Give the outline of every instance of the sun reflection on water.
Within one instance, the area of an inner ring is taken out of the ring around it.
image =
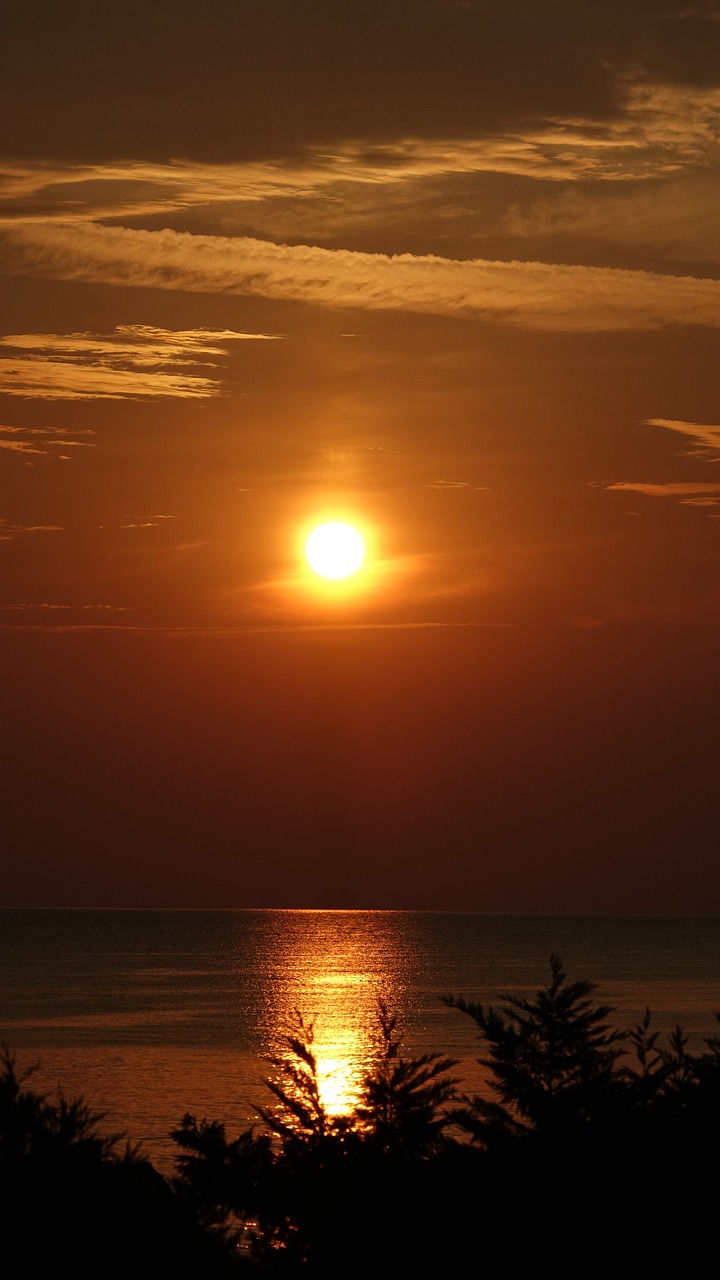
[[[297,1015],[301,1016],[305,1027],[312,1026],[312,1052],[317,1064],[317,1079],[321,1102],[329,1117],[350,1116],[360,1100],[363,1082],[377,1053],[377,1000],[383,996],[399,1012],[404,1004],[403,972],[407,957],[389,945],[388,937],[380,948],[365,926],[362,912],[312,913],[300,913],[289,917],[287,929],[279,941],[262,1025],[269,1058],[282,1061],[288,1056],[288,1037],[298,1025]]]
[[[360,1101],[360,1093],[358,1073],[349,1057],[338,1057],[324,1056],[319,1058],[318,1082],[323,1105],[328,1114],[332,1116],[350,1115]]]

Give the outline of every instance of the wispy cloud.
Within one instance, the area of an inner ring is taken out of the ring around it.
[[[189,636],[207,639],[263,634],[274,635],[337,632],[449,630],[512,630],[512,623],[466,620],[409,620],[407,621],[289,623],[285,622],[263,623],[235,626],[135,626],[127,624],[22,624],[0,623],[0,631],[32,631],[54,633],[113,631],[137,634],[160,634],[164,636],[183,637]]]
[[[697,447],[686,451],[687,456],[698,457],[711,461],[720,461],[720,425],[707,425],[683,421],[654,418],[646,420],[647,424],[664,428],[689,438],[694,441]]]
[[[274,335],[205,330],[172,331],[144,325],[123,325],[107,336],[82,333],[60,334],[11,334],[0,338],[0,348],[17,354],[0,356],[0,391],[11,395],[44,399],[133,399],[147,397],[206,398],[221,394],[221,382],[216,378],[180,372],[180,368],[198,366],[216,368],[218,363],[211,358],[228,356],[227,342],[241,340],[270,340]]]
[[[719,88],[639,82],[629,78],[619,85],[623,105],[615,116],[604,121],[576,115],[546,117],[542,124],[461,138],[399,134],[389,141],[370,143],[361,137],[350,137],[321,152],[309,149],[290,160],[220,164],[180,161],[163,164],[143,162],[66,166],[7,164],[0,179],[0,217],[45,221],[50,217],[99,218],[154,215],[210,206],[224,206],[286,199],[298,203],[346,186],[395,187],[444,175],[497,173],[565,182],[589,178],[611,182],[655,178],[689,162],[701,163],[717,144],[716,125],[720,102]]]
[[[6,541],[13,540],[24,535],[42,532],[53,532],[62,531],[63,526],[49,525],[26,525],[12,522],[4,518],[0,518],[0,540]]]
[[[477,259],[465,261],[408,254],[393,256],[299,245],[279,245],[255,239],[192,235],[168,230],[152,232],[113,227],[58,224],[15,228],[13,268],[65,279],[80,279],[107,284],[245,295],[334,306],[485,317],[516,326],[556,331],[651,329],[674,323],[720,327],[720,281],[605,268]],[[80,365],[75,395],[217,395],[218,385],[207,379],[115,368],[111,359],[109,369]],[[35,390],[19,394],[49,394],[52,366],[38,368]],[[12,384],[13,361],[2,382]],[[62,394],[69,394],[58,378],[53,385]],[[102,375],[107,371],[110,381],[103,391]],[[76,369],[80,356],[67,368]]]
[[[32,462],[39,458],[61,457],[67,459],[60,451],[64,449],[89,448],[95,447],[94,441],[75,438],[95,434],[89,429],[82,429],[69,432],[62,428],[52,427],[41,428],[0,425],[0,449],[25,456],[27,461]]]
[[[46,613],[75,611],[84,612],[119,613],[132,612],[132,606],[115,605],[104,603],[86,604],[53,603],[43,602],[19,602],[15,603],[0,603],[0,613],[14,612],[27,613]]]
[[[659,483],[637,482],[618,482],[605,486],[610,491],[630,491],[653,497],[688,498],[692,495],[701,495],[720,494],[720,484],[697,482],[675,482]]]
[[[213,380],[194,376],[109,369],[100,360],[87,367],[78,362],[56,359],[49,361],[33,356],[20,361],[0,358],[0,389],[3,393],[20,397],[55,400],[66,399],[132,399],[146,397],[206,398],[219,394],[219,384]]]
[[[701,497],[681,499],[681,505],[691,506],[699,508],[716,508],[720,507],[720,496],[715,497]]]
[[[586,244],[601,241],[601,261],[607,261],[607,242],[621,247],[619,265],[647,265],[646,250],[673,257],[673,269],[720,259],[717,223],[718,184],[715,164],[720,88],[650,83],[623,74],[618,80],[613,112],[602,118],[573,114],[543,115],[541,121],[466,137],[390,136],[380,142],[349,136],[324,149],[306,149],[285,160],[211,165],[194,161],[84,165],[9,165],[0,179],[0,201],[8,270],[107,284],[248,295],[322,305],[485,316],[508,324],[543,329],[644,329],[679,323],[720,326],[720,284],[718,280],[543,261],[543,249],[534,249],[535,262],[470,257],[478,236],[492,231],[492,252],[509,259],[513,240],[558,236],[567,250],[567,235],[583,238],[570,261],[587,261]],[[172,354],[176,364],[208,363],[212,343],[193,347],[190,334],[177,335],[182,350],[174,352],[160,330],[154,354],[150,329],[144,332],[145,360],[136,349],[137,330],[129,330],[126,364],[118,367],[121,330],[114,337],[116,356],[102,390],[96,366],[72,381],[66,369],[58,386],[39,364],[28,384],[5,364],[0,375],[12,394],[45,396],[152,396],[203,397],[219,393],[213,379],[166,366]],[[508,214],[478,213],[490,174],[522,179],[523,200]],[[446,258],[416,252],[385,256],[344,246],[445,246],[447,234],[457,237]],[[89,343],[73,350],[71,363],[109,364],[108,350],[94,351]],[[57,345],[44,349],[59,364],[64,351]],[[543,192],[540,200],[527,199],[531,187]],[[234,335],[215,334],[220,347]],[[133,224],[103,226],[101,219]]]
[[[720,483],[712,481],[673,481],[664,482],[628,481],[617,482],[602,486],[609,491],[630,492],[653,498],[675,499],[680,505],[704,509],[713,519],[720,504]],[[656,418],[644,420],[647,425],[664,428],[692,440],[696,447],[683,451],[682,456],[711,462],[720,461],[720,426],[700,424],[678,420]]]
[[[123,523],[120,527],[124,529],[143,529],[156,527],[165,521],[172,520],[176,517],[172,515],[160,514],[150,516],[141,518],[131,519],[127,523]]]

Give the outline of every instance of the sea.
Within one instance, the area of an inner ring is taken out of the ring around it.
[[[550,979],[550,955],[559,955],[570,980],[587,979],[597,985],[593,998],[612,1007],[611,1024],[631,1029],[650,1008],[653,1028],[665,1034],[679,1024],[690,1034],[690,1049],[701,1050],[704,1038],[720,1031],[714,1011],[720,1008],[720,916],[500,915],[406,911],[258,910],[0,910],[0,1039],[16,1057],[18,1073],[31,1072],[28,1088],[82,1098],[103,1117],[102,1132],[124,1132],[165,1175],[172,1174],[177,1148],[170,1135],[185,1114],[224,1122],[229,1138],[258,1121],[257,1107],[273,1102],[265,1082],[279,1078],[291,1036],[311,1037],[323,1099],[329,1112],[342,1114],[351,1110],[379,1044],[379,1001],[396,1017],[405,1056],[439,1053],[459,1060],[453,1073],[469,1093],[488,1089],[475,1021],[442,1002],[446,995],[497,1006],[505,995],[531,996]]]

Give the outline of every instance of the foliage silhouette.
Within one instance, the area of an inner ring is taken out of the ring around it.
[[[391,1015],[384,1000],[378,999],[378,1018],[381,1050],[377,1061],[364,1078],[362,1098],[356,1113],[356,1119],[366,1137],[386,1152],[402,1152],[416,1156],[428,1156],[443,1141],[448,1124],[447,1105],[456,1098],[457,1079],[446,1074],[459,1065],[457,1059],[433,1053],[407,1059],[401,1056],[402,1038],[397,1031],[397,1015]]]
[[[229,1143],[222,1125],[187,1116],[172,1136],[184,1151],[178,1160],[177,1189],[195,1205],[200,1220],[235,1246],[243,1246],[266,1267],[299,1267],[318,1275],[366,1274],[377,1260],[378,1203],[397,1201],[397,1178],[402,1177],[408,1189],[417,1179],[417,1172],[442,1147],[447,1118],[443,1108],[454,1096],[455,1082],[446,1074],[457,1062],[434,1054],[404,1059],[396,1021],[383,1001],[378,1002],[378,1055],[363,1081],[358,1105],[349,1115],[330,1115],[323,1100],[314,1045],[314,1024],[296,1013],[284,1042],[285,1052],[269,1059],[276,1074],[265,1083],[275,1105],[255,1108],[275,1143],[248,1130]],[[397,1227],[395,1219],[386,1220],[383,1243],[386,1256]],[[354,1259],[347,1259],[350,1240]]]
[[[605,1108],[617,1082],[616,1067],[625,1033],[609,1026],[610,1006],[591,1002],[594,984],[586,980],[569,983],[560,959],[554,955],[550,959],[551,981],[530,999],[513,995],[503,996],[500,1008],[473,1003],[450,995],[443,1002],[475,1020],[488,1051],[479,1061],[490,1072],[490,1087],[498,1100],[475,1097],[465,1099],[465,1105],[454,1112],[453,1118],[476,1141],[487,1143],[505,1137],[517,1137],[533,1132],[556,1131],[588,1121]]]
[[[261,1209],[272,1161],[270,1138],[266,1135],[255,1135],[252,1130],[242,1131],[234,1141],[227,1141],[224,1125],[218,1121],[198,1120],[188,1113],[170,1135],[182,1151],[176,1158],[177,1173],[172,1184],[182,1200],[189,1206],[203,1229],[210,1232],[232,1249],[241,1244],[251,1246],[255,1238],[255,1220]]]
[[[682,1028],[660,1037],[647,1011],[636,1027],[626,1033],[610,1026],[610,1006],[594,1000],[592,982],[569,982],[560,960],[551,956],[550,982],[529,998],[505,994],[494,1007],[446,996],[445,1003],[473,1018],[480,1032],[492,1097],[458,1096],[454,1059],[433,1054],[404,1058],[395,1016],[379,1001],[376,1052],[362,1083],[358,1104],[348,1116],[333,1116],[322,1099],[313,1022],[294,1016],[267,1084],[271,1101],[257,1108],[264,1131],[247,1130],[230,1140],[222,1123],[186,1115],[172,1135],[178,1149],[175,1178],[168,1185],[121,1135],[101,1133],[102,1117],[83,1102],[33,1090],[33,1069],[20,1073],[9,1048],[0,1053],[0,1210],[6,1256],[20,1256],[27,1274],[72,1276],[77,1280],[200,1274],[207,1280],[257,1273],[309,1280],[358,1280],[376,1272],[465,1275],[480,1271],[505,1280],[545,1269],[559,1280],[604,1278],[609,1272],[640,1277],[713,1274],[720,1132],[720,1033],[706,1038],[703,1050],[694,1053]]]
[[[139,1148],[123,1141],[123,1133],[103,1134],[98,1128],[105,1116],[90,1109],[81,1097],[69,1101],[60,1090],[54,1098],[28,1087],[37,1067],[18,1072],[15,1054],[4,1044],[0,1053],[0,1226],[5,1257],[22,1259],[23,1274],[71,1276],[75,1280],[119,1280],[132,1274],[142,1280],[182,1267],[212,1267],[219,1278],[226,1263],[203,1230],[172,1193],[167,1183],[140,1154]]]
[[[0,1049],[0,1164],[5,1167],[23,1160],[50,1160],[69,1156],[76,1162],[82,1161],[86,1163],[121,1159],[129,1162],[138,1158],[138,1150],[126,1144],[121,1156],[118,1152],[118,1145],[125,1136],[121,1133],[105,1135],[98,1132],[98,1126],[105,1117],[104,1113],[92,1112],[81,1097],[69,1101],[60,1090],[55,1101],[26,1087],[38,1068],[35,1064],[18,1075],[16,1054],[4,1043]]]
[[[479,1270],[510,1280],[543,1266],[565,1280],[605,1276],[611,1268],[649,1277],[688,1263],[699,1274],[705,1265],[710,1196],[720,1190],[709,1143],[698,1118],[719,1113],[720,1036],[708,1039],[705,1053],[692,1054],[680,1029],[661,1042],[648,1014],[630,1033],[612,1028],[610,1006],[594,1000],[590,981],[569,982],[560,959],[552,956],[549,984],[528,998],[508,994],[492,1007],[448,996],[444,1003],[472,1017],[480,1029],[493,1098],[461,1098],[450,1073],[458,1064],[437,1054],[404,1059],[395,1018],[382,1001],[378,1005],[378,1052],[364,1079],[359,1104],[349,1116],[332,1116],[323,1102],[312,1024],[296,1014],[280,1053],[271,1060],[276,1074],[267,1084],[273,1104],[257,1107],[267,1133],[258,1136],[249,1131],[229,1143],[222,1126],[188,1117],[175,1136],[184,1148],[177,1167],[201,1222],[231,1244],[243,1242],[262,1271],[317,1278],[365,1277],[382,1265],[401,1274]],[[650,1237],[636,1234],[637,1218],[650,1225]],[[668,1177],[668,1164],[684,1169],[682,1179]],[[485,1229],[472,1230],[481,1203]]]
[[[445,1003],[471,1016],[477,1023],[486,1052],[482,1059],[494,1098],[468,1097],[454,1115],[486,1161],[479,1167],[485,1205],[494,1223],[493,1247],[486,1250],[484,1259],[494,1275],[514,1276],[549,1268],[556,1277],[604,1277],[611,1272],[642,1277],[709,1274],[714,1265],[711,1228],[720,1187],[716,1157],[720,1128],[720,1041],[711,1036],[700,1055],[689,1052],[687,1035],[678,1027],[664,1040],[651,1027],[650,1011],[630,1033],[611,1028],[609,1006],[592,1000],[593,983],[568,981],[560,959],[552,956],[550,984],[530,998],[503,996],[498,1009],[447,996]],[[632,1051],[631,1062],[620,1061],[626,1047]],[[519,1212],[524,1231],[515,1230]]]

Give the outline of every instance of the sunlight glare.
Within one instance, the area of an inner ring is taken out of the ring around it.
[[[310,568],[321,577],[332,580],[342,580],[357,572],[363,564],[365,549],[363,538],[355,527],[340,521],[331,521],[315,527],[310,534],[305,545],[305,555]]]

